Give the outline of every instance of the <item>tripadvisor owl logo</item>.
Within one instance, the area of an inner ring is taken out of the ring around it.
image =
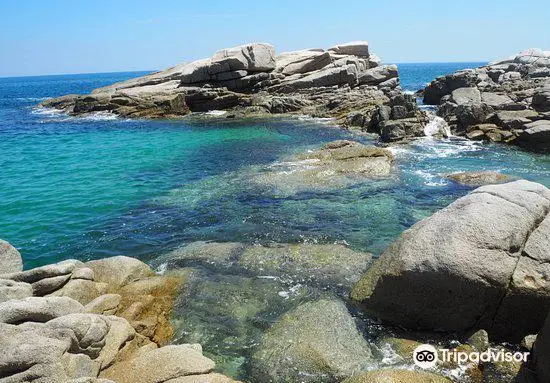
[[[415,365],[424,369],[431,368],[435,366],[438,360],[438,351],[432,346],[428,344],[422,344],[415,349],[413,353],[413,358]]]
[[[482,352],[471,351],[473,352],[460,351],[456,349],[438,349],[428,344],[422,344],[415,349],[413,353],[413,360],[416,366],[425,369],[433,368],[438,361],[445,362],[451,362],[461,364],[459,365],[472,363],[477,364],[481,362],[527,362],[530,352],[514,352],[508,351],[502,348],[489,348]]]

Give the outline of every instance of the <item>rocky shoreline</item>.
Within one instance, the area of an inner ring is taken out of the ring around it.
[[[539,184],[523,180],[481,187],[408,229],[374,262],[369,254],[354,251],[343,245],[291,244],[251,245],[239,243],[191,243],[157,260],[164,272],[160,275],[141,261],[122,256],[84,262],[71,260],[23,271],[20,253],[6,242],[0,242],[0,382],[101,382],[136,383],[231,382],[235,380],[217,372],[214,361],[204,356],[200,344],[179,344],[174,336],[175,308],[188,289],[206,289],[206,285],[195,286],[191,274],[203,266],[245,279],[260,281],[267,275],[278,280],[292,280],[302,290],[300,299],[280,310],[271,323],[257,324],[258,332],[246,363],[247,381],[258,382],[452,382],[527,382],[531,379],[548,380],[550,288],[547,277],[550,230],[550,190]],[[532,350],[529,362],[482,362],[459,366],[458,362],[441,363],[427,372],[412,366],[412,351],[423,342],[463,351],[506,350]],[[248,302],[237,300],[228,317],[258,320]],[[365,318],[381,319],[385,329],[382,333],[364,325]],[[328,144],[324,150],[358,147],[348,143]],[[217,306],[208,309],[214,316]],[[222,289],[231,288],[220,281]]]
[[[180,118],[192,112],[204,112],[216,110],[227,111],[226,117],[243,117],[274,114],[293,114],[335,119],[338,124],[380,134],[382,141],[395,141],[424,135],[424,127],[428,120],[427,115],[417,107],[414,96],[403,93],[400,87],[397,65],[383,65],[380,59],[369,51],[369,44],[363,40],[334,46],[326,50],[316,49],[287,52],[276,55],[274,47],[270,44],[256,43],[220,50],[210,58],[179,64],[166,70],[98,89],[87,95],[69,95],[47,100],[40,104],[44,107],[60,109],[72,115],[82,115],[94,112],[110,112],[127,118]]]
[[[424,103],[430,105],[438,105],[438,115],[444,118],[450,126],[453,133],[471,139],[510,143],[527,149],[550,153],[550,52],[539,49],[530,49],[511,57],[479,68],[462,70],[452,74],[440,77],[431,82],[422,92]]]

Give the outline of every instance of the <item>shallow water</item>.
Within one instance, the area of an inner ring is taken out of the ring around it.
[[[105,113],[78,119],[35,107],[41,99],[69,93],[83,93],[142,73],[107,74],[0,79],[0,237],[12,243],[22,252],[26,268],[70,258],[86,259],[122,254],[149,261],[185,243],[200,240],[212,241],[344,243],[355,249],[380,254],[389,243],[405,229],[471,190],[447,181],[441,174],[469,170],[495,170],[550,186],[550,156],[527,153],[509,146],[472,142],[456,138],[441,140],[425,138],[391,148],[397,158],[397,168],[390,178],[362,180],[333,187],[309,188],[291,181],[267,183],[261,181],[274,174],[286,175],[309,164],[292,162],[291,156],[335,139],[354,139],[377,146],[377,138],[343,131],[330,123],[303,117],[237,121],[220,118],[171,121],[121,120]],[[176,318],[178,342],[199,341],[218,363],[220,370],[238,377],[243,375],[244,355],[268,324],[282,312],[298,303],[326,292],[284,281],[239,275],[227,275],[197,268],[198,277],[188,295],[179,298]],[[403,88],[414,91],[437,75],[472,65],[460,64],[400,64]],[[216,315],[211,315],[213,306],[217,307]]]

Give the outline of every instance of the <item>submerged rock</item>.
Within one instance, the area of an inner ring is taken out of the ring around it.
[[[265,333],[251,358],[250,365],[250,371],[252,376],[260,382],[338,382],[373,366],[374,362],[371,353],[370,346],[358,331],[354,320],[342,302],[332,299],[323,299],[318,301],[306,303],[287,313]]]
[[[197,263],[214,266],[219,270],[231,268],[256,275],[266,275],[283,277],[296,283],[302,282],[318,284],[325,286],[350,286],[359,279],[370,263],[372,256],[368,253],[356,252],[342,245],[332,244],[323,245],[319,244],[272,244],[268,246],[254,245],[248,245],[237,243],[217,243],[195,242],[174,251],[161,260],[166,261],[169,267],[180,267],[191,266]]]
[[[453,173],[445,175],[445,177],[459,184],[467,186],[473,186],[475,187],[484,185],[505,183],[511,180],[510,176],[498,172],[490,171],[479,171],[477,172],[465,172]]]
[[[351,115],[361,115],[360,127],[380,132],[377,120],[371,121],[371,116],[380,105],[399,106],[391,100],[406,98],[400,88],[397,67],[393,65],[381,65],[380,59],[370,54],[368,43],[363,40],[334,46],[325,51],[321,49],[286,52],[276,56],[273,45],[262,43],[252,43],[219,51],[210,58],[177,65],[166,70],[97,89],[87,95],[69,95],[44,101],[40,105],[66,111],[71,114],[78,115],[101,111],[132,118],[177,118],[193,112],[206,112],[214,110],[229,110],[228,116],[247,116],[261,114],[293,113],[335,118],[339,124],[347,124]],[[423,123],[424,113],[417,108],[413,98],[409,96],[406,110],[401,109],[391,117],[394,122],[407,118],[414,118],[417,125]],[[404,125],[411,126],[412,121],[403,121]]]
[[[488,141],[513,143],[527,149],[546,152],[550,151],[550,131],[549,126],[550,118],[547,112],[550,111],[550,59],[547,52],[536,49],[521,52],[510,59],[492,63],[479,68],[462,70],[452,74],[440,77],[431,82],[423,91],[425,104],[439,105],[438,114],[448,122],[454,134],[466,136],[471,139],[483,139]],[[493,129],[476,129],[476,126],[493,124]]]
[[[252,181],[263,186],[268,186],[282,193],[294,194],[298,192],[314,189],[332,189],[345,187],[370,179],[384,179],[393,175],[395,158],[392,152],[388,149],[372,146],[367,146],[355,141],[339,140],[325,144],[319,149],[300,154],[271,165],[267,170],[253,176]]]
[[[352,290],[351,297],[362,303],[364,308],[383,319],[411,329],[462,331],[482,328],[487,330],[491,338],[519,342],[524,336],[539,330],[550,307],[550,285],[545,277],[548,273],[548,253],[550,233],[550,191],[542,185],[522,180],[505,184],[481,187],[405,231],[374,263]]]

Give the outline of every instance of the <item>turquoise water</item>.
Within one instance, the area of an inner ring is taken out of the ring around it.
[[[550,185],[550,157],[522,152],[511,147],[454,140],[437,141],[427,138],[393,149],[399,160],[395,176],[385,180],[368,180],[345,187],[327,190],[293,188],[291,184],[275,187],[252,181],[289,155],[335,139],[350,138],[377,145],[374,137],[355,136],[327,123],[304,118],[234,121],[224,119],[165,121],[122,120],[100,114],[85,118],[75,118],[35,107],[42,98],[71,93],[83,93],[110,83],[137,76],[143,73],[103,74],[0,79],[0,236],[15,245],[22,253],[27,267],[69,258],[87,259],[118,254],[134,256],[147,260],[187,242],[198,240],[260,242],[344,242],[354,248],[379,254],[401,231],[470,190],[445,181],[439,174],[454,171],[492,169]],[[438,74],[447,73],[472,64],[404,64],[400,68],[404,88],[414,90]]]

